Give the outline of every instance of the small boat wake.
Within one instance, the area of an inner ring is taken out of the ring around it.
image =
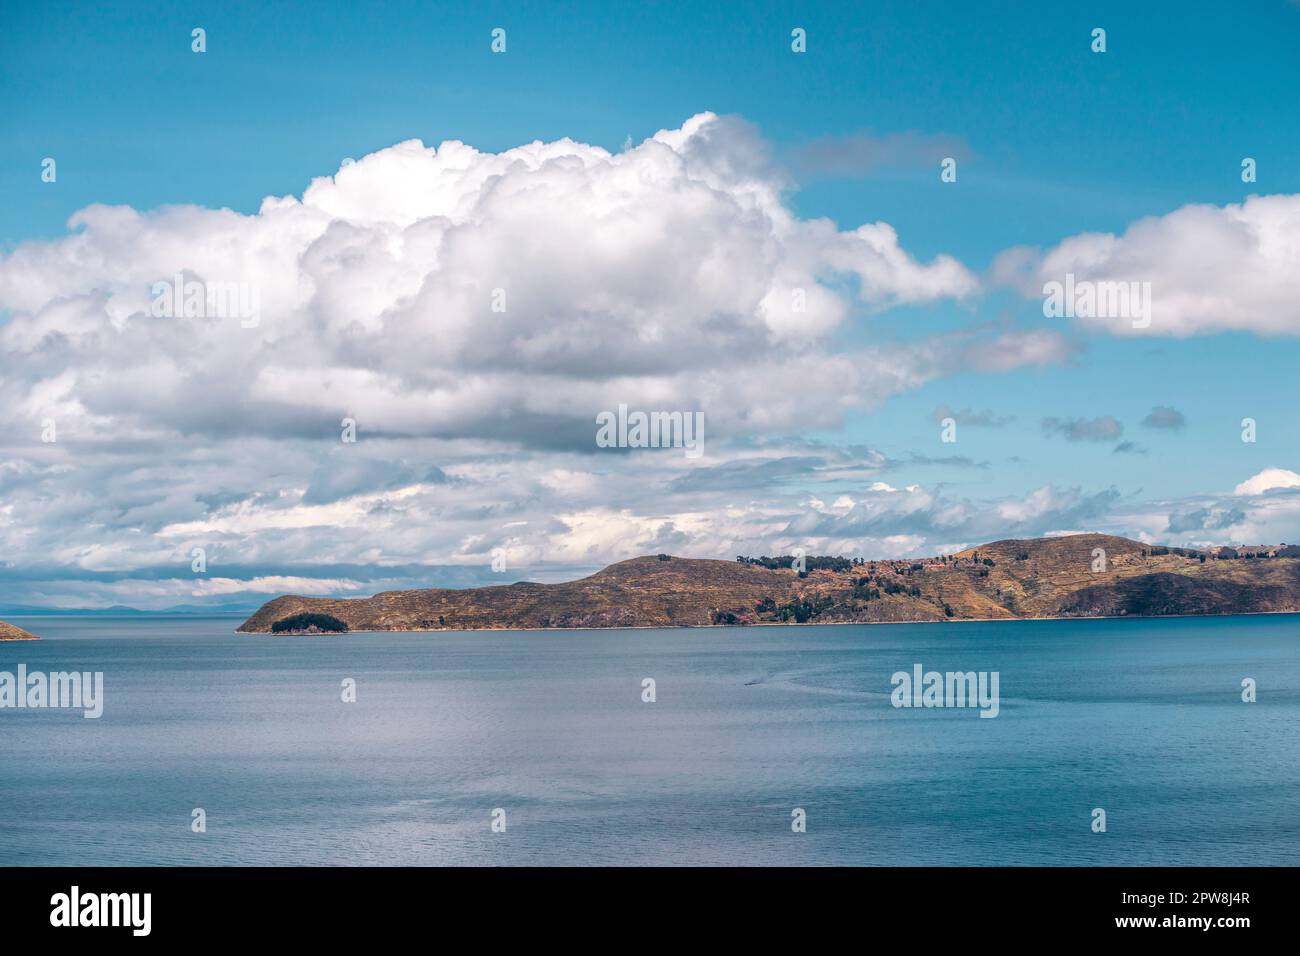
[[[888,691],[876,692],[832,686],[819,682],[818,678],[824,675],[839,674],[852,680],[852,675],[844,675],[841,667],[834,665],[822,667],[793,670],[774,670],[744,681],[743,686],[750,687],[770,684],[811,693],[847,697],[862,699],[888,697]]]

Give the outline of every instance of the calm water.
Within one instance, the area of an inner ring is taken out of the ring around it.
[[[106,711],[99,721],[61,710],[0,710],[0,864],[1300,864],[1300,616],[1201,619],[727,629],[377,635],[277,639],[233,634],[237,619],[12,619],[47,640],[0,645],[0,669],[104,671]],[[889,705],[890,675],[920,662],[926,669],[1000,671],[1001,716],[980,720],[975,710],[896,710]],[[1258,680],[1259,702],[1240,702],[1241,678]],[[207,810],[208,833],[189,830],[194,807]],[[1089,830],[1094,806],[1107,810],[1107,833]],[[807,811],[807,833],[790,832],[794,807]],[[357,681],[357,703],[340,701],[343,678]],[[641,680],[656,679],[657,702],[641,702]],[[490,813],[505,809],[507,832],[491,833]]]

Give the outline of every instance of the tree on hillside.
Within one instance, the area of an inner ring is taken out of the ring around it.
[[[314,631],[332,633],[343,633],[349,631],[346,623],[334,616],[318,613],[308,613],[304,612],[280,620],[273,623],[271,629],[272,633],[301,632]]]

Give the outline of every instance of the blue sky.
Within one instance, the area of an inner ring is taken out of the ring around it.
[[[56,328],[55,303],[125,280],[122,270],[29,292],[33,249],[69,250],[68,218],[88,206],[225,208],[255,218],[265,196],[301,196],[312,180],[400,142],[459,140],[486,154],[565,139],[617,153],[705,112],[744,120],[727,160],[756,155],[783,185],[782,208],[803,222],[828,218],[842,231],[888,222],[905,254],[921,264],[949,255],[979,284],[978,293],[935,291],[883,305],[819,275],[852,303],[845,317],[815,336],[822,353],[856,361],[862,352],[981,337],[1050,334],[1041,354],[1008,364],[954,358],[892,390],[872,386],[838,415],[771,415],[771,427],[723,428],[716,441],[759,444],[777,461],[800,461],[799,441],[834,450],[871,448],[889,462],[875,475],[784,467],[781,478],[724,499],[663,504],[653,477],[596,466],[588,474],[619,475],[618,489],[596,489],[573,462],[530,457],[538,446],[445,449],[438,442],[498,437],[478,430],[386,423],[387,446],[346,490],[374,494],[407,468],[417,480],[448,464],[453,486],[512,454],[519,468],[562,471],[566,502],[516,488],[537,509],[518,519],[534,530],[558,520],[565,530],[516,540],[499,501],[444,540],[311,546],[281,526],[274,541],[220,522],[220,552],[235,583],[316,563],[322,579],[359,581],[356,568],[379,562],[402,567],[386,583],[414,583],[413,565],[478,569],[489,546],[519,540],[520,567],[562,575],[621,556],[615,543],[668,543],[704,557],[744,545],[773,552],[818,528],[812,547],[929,552],[963,543],[983,525],[924,524],[955,500],[984,515],[1046,487],[1095,507],[1044,508],[1038,532],[1097,529],[1166,538],[1153,514],[1232,512],[1234,488],[1267,469],[1300,470],[1293,385],[1300,317],[1287,280],[1300,225],[1281,203],[1300,193],[1300,128],[1292,95],[1300,76],[1300,7],[1285,0],[1261,0],[1244,6],[1203,3],[972,4],[949,2],[778,4],[275,4],[46,4],[5,8],[0,28],[0,294],[0,324],[33,316]],[[120,583],[155,578],[190,551],[174,528],[203,526],[199,514],[263,502],[306,483],[307,476],[239,469],[267,449],[230,445],[232,433],[297,442],[328,429],[279,423],[258,435],[265,412],[217,394],[211,401],[231,411],[160,423],[140,418],[150,376],[138,380],[136,400],[107,399],[72,359],[62,380],[56,355],[28,380],[36,338],[8,343],[14,435],[61,380],[65,412],[91,421],[57,451],[17,439],[0,453],[24,482],[0,486],[13,502],[78,499],[64,474],[101,477],[112,514],[16,507],[7,529],[14,549],[45,541],[38,585],[17,587],[9,603],[138,603],[154,600],[142,590],[82,591],[56,584],[105,574]],[[1281,221],[1279,239],[1237,252],[1247,291],[1178,271],[1223,236],[1195,223],[1128,245],[1102,275],[1154,279],[1157,305],[1178,296],[1180,313],[1155,334],[1122,334],[1104,324],[1044,318],[1041,297],[1001,278],[1008,249],[1051,250],[1089,232],[1123,236],[1136,222],[1200,204],[1226,211],[1253,195],[1280,199],[1252,223]],[[800,513],[800,498],[856,500],[877,479],[896,489],[916,484],[934,497],[901,510],[898,523],[819,520]],[[1275,504],[1287,491],[1263,481],[1258,516],[1221,529],[1212,518],[1186,541],[1300,535],[1300,519]],[[153,485],[187,473],[205,448],[241,476],[181,499]],[[957,443],[941,444],[934,410],[988,412],[998,426],[960,425]],[[1107,441],[1072,440],[1043,421],[1115,421],[1122,431]],[[732,526],[715,516],[771,497],[786,501],[771,520]],[[617,524],[585,537],[565,514],[630,513],[640,533]],[[49,546],[64,522],[103,533],[63,552]],[[1154,407],[1176,409],[1186,424],[1172,429],[1141,425]],[[958,156],[958,182],[940,183],[937,159]],[[772,387],[797,394],[815,362]],[[791,28],[807,29],[808,53],[791,53]],[[492,28],[507,29],[508,52],[489,52]],[[163,533],[177,557],[137,544]],[[190,30],[207,30],[207,53],[190,52]],[[1260,423],[1257,443],[1240,441],[1245,416]],[[42,158],[57,158],[57,182],[41,182]],[[1258,162],[1258,182],[1241,181],[1242,157]],[[1106,53],[1090,51],[1092,28],[1106,29]],[[20,560],[7,573],[27,582],[35,572]],[[569,492],[579,483],[592,494],[578,508]],[[810,389],[809,404],[836,400]]]

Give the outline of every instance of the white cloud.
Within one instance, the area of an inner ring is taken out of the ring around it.
[[[1134,318],[1116,315],[1077,319],[1116,334],[1183,336],[1237,330],[1269,335],[1300,335],[1300,195],[1249,196],[1243,203],[1221,206],[1191,203],[1165,215],[1140,219],[1118,236],[1111,233],[1083,233],[1068,238],[1045,253],[1023,248],[1010,249],[999,257],[992,272],[999,279],[1019,286],[1027,297],[1041,298],[1044,282],[1061,281],[1071,272],[1077,281],[1150,283],[1151,307],[1150,326],[1134,328]]]
[[[454,140],[435,148],[408,140],[313,181],[301,197],[267,198],[255,216],[181,205],[145,213],[126,207],[90,206],[73,215],[66,239],[24,242],[0,260],[0,307],[13,315],[0,329],[0,397],[29,423],[54,415],[69,436],[95,433],[325,435],[347,414],[371,433],[477,437],[551,447],[589,443],[594,413],[621,403],[705,410],[712,435],[807,427],[807,408],[830,409],[825,421],[925,379],[924,368],[898,377],[879,361],[865,372],[831,349],[827,337],[853,313],[969,296],[978,290],[975,276],[950,256],[923,263],[905,252],[893,227],[877,221],[843,232],[827,219],[800,220],[783,201],[784,177],[766,161],[763,143],[745,122],[704,113],[621,154],[565,139],[486,154]],[[156,318],[149,314],[152,284],[174,278],[246,284],[258,292],[260,323],[252,329],[228,319]],[[1039,362],[1057,343],[994,342],[965,344],[978,367]],[[800,384],[801,402],[753,402],[753,380],[775,373]]]
[[[1274,489],[1279,489],[1300,487],[1300,474],[1290,470],[1279,468],[1267,468],[1236,486],[1234,490],[1234,495],[1258,495]]]

